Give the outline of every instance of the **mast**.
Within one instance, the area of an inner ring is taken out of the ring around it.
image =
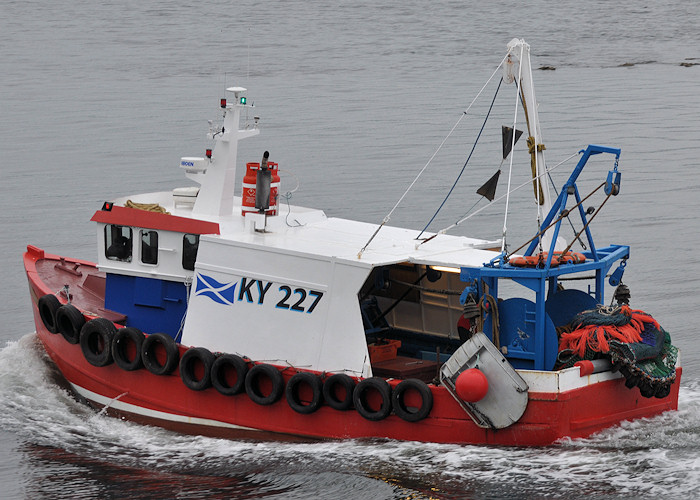
[[[507,46],[509,53],[505,80],[510,83],[516,80],[525,114],[528,132],[527,142],[531,156],[531,167],[535,197],[538,207],[538,222],[542,221],[550,211],[552,204],[547,182],[546,181],[546,164],[543,152],[545,148],[540,127],[538,112],[538,106],[535,94],[530,57],[530,46],[521,39],[512,39]],[[550,247],[552,230],[549,230],[542,237],[542,245],[544,250],[548,251]],[[516,67],[515,61],[519,62],[519,68]]]
[[[204,215],[221,216],[232,215],[238,141],[259,134],[256,118],[253,128],[239,129],[241,110],[247,106],[247,99],[239,95],[247,89],[240,87],[230,87],[225,90],[233,95],[234,99],[232,104],[222,98],[221,105],[224,110],[224,118],[222,131],[215,134],[216,141],[210,160],[204,171],[196,172],[188,172],[187,176],[201,185],[193,210],[193,214]]]

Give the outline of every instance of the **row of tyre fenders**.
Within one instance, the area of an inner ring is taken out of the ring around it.
[[[93,366],[103,367],[113,363],[125,371],[134,371],[144,367],[154,375],[170,375],[178,366],[182,383],[191,390],[200,391],[213,387],[224,396],[233,396],[245,391],[252,401],[260,405],[271,405],[279,401],[284,393],[289,406],[298,413],[309,414],[319,409],[324,402],[334,410],[345,411],[354,407],[361,416],[370,421],[382,420],[393,412],[405,421],[416,422],[428,417],[433,405],[432,392],[426,383],[417,379],[402,380],[394,388],[382,377],[371,377],[358,381],[345,373],[325,374],[298,370],[292,367],[279,368],[270,364],[258,363],[234,354],[222,353],[215,354],[202,347],[190,347],[181,357],[178,345],[172,337],[162,333],[145,334],[135,327],[117,327],[109,320],[99,317],[88,320],[73,304],[62,304],[55,295],[47,294],[39,299],[38,306],[41,319],[48,331],[55,334],[60,333],[70,344],[80,344],[85,359]],[[417,393],[422,401],[419,407],[407,406],[406,396],[409,391]],[[380,396],[381,404],[378,409],[372,408],[368,400],[372,391]],[[304,384],[308,387],[312,396],[309,402],[301,399],[300,390]],[[282,371],[292,369],[297,371],[285,385]],[[229,385],[226,373],[232,369],[236,372],[235,382]],[[265,378],[272,389],[266,395],[261,388]],[[165,361],[161,363],[156,353],[159,348],[165,351]],[[203,368],[198,376],[194,373],[199,362]]]

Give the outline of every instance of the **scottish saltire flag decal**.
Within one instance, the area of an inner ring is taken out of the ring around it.
[[[201,274],[197,274],[196,286],[195,291],[195,296],[203,295],[210,298],[215,302],[226,305],[232,305],[234,301],[235,289],[237,283],[230,283],[224,284],[220,283],[211,277]]]

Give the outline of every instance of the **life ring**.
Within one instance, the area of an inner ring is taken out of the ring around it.
[[[427,417],[432,409],[433,403],[433,396],[431,390],[425,382],[417,379],[406,379],[399,383],[394,389],[392,393],[392,403],[395,414],[404,420],[410,422],[417,422]],[[410,390],[414,390],[420,395],[421,401],[421,405],[417,409],[407,406],[405,399],[405,393]]]
[[[353,393],[353,402],[356,409],[361,416],[368,420],[377,421],[384,419],[391,413],[391,388],[384,378],[377,377],[373,377],[363,380],[358,383]],[[368,402],[368,396],[370,392],[375,392],[381,397],[381,404],[379,409],[373,411]]]
[[[517,256],[515,257],[511,257],[508,262],[512,265],[518,267],[535,267],[538,265],[539,261],[538,257],[534,256]]]
[[[133,371],[141,368],[143,364],[141,355],[142,347],[145,337],[141,330],[133,327],[125,327],[117,330],[112,342],[112,356],[115,363],[120,368],[126,371]]]
[[[179,350],[173,338],[163,333],[154,333],[147,336],[143,342],[141,354],[143,364],[148,371],[156,375],[169,375],[178,366],[179,356]],[[165,351],[165,358],[163,362],[158,359],[157,352],[159,347]]]
[[[533,268],[538,267],[544,267],[544,266],[548,259],[548,252],[540,252],[539,254],[526,256],[521,256],[511,257],[508,262],[512,265],[518,267],[529,267]],[[556,255],[554,255],[551,260],[550,267],[557,267],[560,262]]]
[[[543,267],[548,258],[548,252],[542,252],[538,254],[527,256],[519,256],[511,257],[508,262],[512,265],[518,267]],[[583,263],[587,260],[584,254],[577,252],[570,252],[563,253],[559,251],[555,251],[551,259],[550,267],[556,267],[562,264],[576,264]]]
[[[61,307],[61,303],[55,295],[51,294],[47,294],[38,299],[38,309],[42,321],[47,330],[51,333],[58,333],[56,318],[56,312]]]
[[[223,354],[216,358],[211,367],[211,383],[216,390],[223,395],[234,395],[239,393],[244,389],[246,376],[248,370],[248,366],[245,360],[239,356],[231,354]],[[235,373],[235,380],[231,383],[230,378],[227,374],[231,372],[231,367]]]
[[[563,253],[556,251],[554,253],[560,264],[568,264],[566,263],[577,264],[583,263],[587,260],[584,254],[577,252],[570,252]]]
[[[353,394],[355,387],[355,382],[349,375],[342,373],[338,373],[330,376],[323,384],[323,397],[326,403],[331,407],[337,410],[344,411],[352,408],[353,398]],[[344,392],[344,397],[342,400],[338,396],[338,387]]]
[[[285,391],[287,401],[290,407],[295,411],[301,414],[309,414],[314,412],[321,406],[322,402],[323,384],[321,378],[315,374],[307,372],[299,372],[292,376],[288,382]],[[311,401],[306,404],[301,400],[300,386],[305,383],[311,390]]]
[[[94,366],[101,367],[109,365],[113,362],[112,349],[112,344],[116,329],[112,322],[104,318],[94,318],[83,325],[80,334],[80,343],[81,349],[86,360]]]
[[[270,405],[276,402],[281,398],[284,388],[284,381],[281,372],[276,368],[271,365],[265,364],[259,364],[252,367],[248,372],[245,379],[245,388],[248,395],[254,402],[260,405]],[[262,378],[267,378],[271,384],[271,391],[267,396],[263,394],[260,386]]]
[[[70,344],[78,344],[80,341],[80,333],[82,328],[86,323],[83,314],[74,306],[70,304],[65,304],[58,308],[56,312],[56,321],[57,329]]]
[[[208,349],[201,347],[189,348],[182,356],[179,365],[179,370],[182,381],[190,390],[201,391],[211,386],[211,370],[215,357]],[[201,364],[201,376],[198,376],[197,364]]]

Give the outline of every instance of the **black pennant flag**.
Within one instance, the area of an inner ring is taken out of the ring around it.
[[[505,126],[502,126],[503,154],[503,159],[506,159],[512,149],[512,147],[519,139],[523,132],[523,131],[515,129],[515,141],[513,141],[513,128]]]
[[[490,201],[493,201],[495,194],[501,170],[499,169],[491,178],[476,191],[478,194],[486,198]]]

